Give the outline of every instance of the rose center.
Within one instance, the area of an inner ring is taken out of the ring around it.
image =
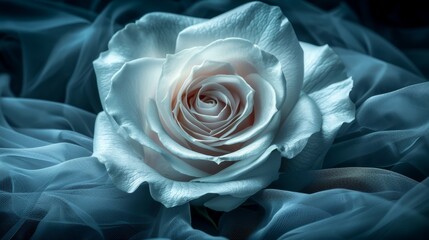
[[[212,96],[203,95],[199,95],[199,100],[206,104],[208,104],[210,106],[216,105],[218,103],[217,99],[210,97]],[[189,102],[189,99],[188,100]]]

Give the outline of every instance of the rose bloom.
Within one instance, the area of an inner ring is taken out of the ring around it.
[[[235,208],[256,192],[266,187],[278,177],[279,172],[303,169],[319,168],[325,153],[341,125],[354,119],[354,106],[348,96],[353,84],[344,71],[341,61],[327,45],[321,47],[299,42],[290,23],[279,8],[255,2],[247,4],[209,20],[164,13],[150,13],[116,33],[109,43],[109,49],[94,62],[100,96],[104,111],[99,114],[96,121],[94,141],[94,154],[105,166],[114,183],[124,191],[133,192],[143,183],[147,183],[153,198],[168,208],[190,202],[217,210],[228,211]]]

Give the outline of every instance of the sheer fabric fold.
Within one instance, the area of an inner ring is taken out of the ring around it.
[[[412,50],[405,41],[417,42],[421,39],[429,39],[429,26],[407,31],[403,29],[395,34],[412,34],[411,38],[397,38],[393,44],[406,47],[400,49],[376,33],[362,26],[350,7],[342,4],[328,12],[303,1],[267,1],[268,4],[278,4],[290,21],[300,41],[331,46],[344,62],[348,76],[353,76],[354,86],[350,96],[356,107],[356,120],[343,126],[324,158],[321,169],[283,172],[278,180],[231,212],[208,212],[187,204],[173,208],[166,208],[152,199],[145,184],[132,194],[122,192],[113,185],[104,168],[92,155],[92,142],[96,114],[101,110],[92,63],[107,47],[107,43],[114,32],[148,12],[163,11],[198,17],[209,18],[233,8],[245,1],[166,1],[163,5],[153,1],[110,2],[94,1],[72,5],[68,1],[53,2],[1,1],[0,6],[0,233],[1,239],[22,238],[43,239],[59,236],[64,239],[88,238],[93,239],[138,239],[152,237],[210,239],[234,238],[267,239],[303,239],[320,237],[332,239],[384,238],[418,236],[428,231],[425,227],[429,225],[429,83],[427,79],[428,46],[418,45],[422,51]]]

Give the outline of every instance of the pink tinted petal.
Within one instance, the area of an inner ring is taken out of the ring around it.
[[[252,2],[239,7],[202,23],[191,26],[183,30],[178,36],[176,48],[176,52],[192,47],[199,46],[205,46],[218,39],[231,38],[240,38],[248,40],[252,43],[257,45],[263,50],[275,56],[279,60],[284,75],[287,81],[287,99],[282,108],[284,118],[295,104],[299,96],[303,81],[303,53],[291,24],[284,16],[280,9],[260,2]],[[283,91],[283,84],[274,84],[274,88]],[[282,96],[279,91],[278,96]]]

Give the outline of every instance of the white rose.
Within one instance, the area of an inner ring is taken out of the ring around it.
[[[354,106],[348,97],[353,81],[345,75],[342,63],[328,46],[319,47],[298,42],[292,27],[279,8],[256,2],[245,5],[209,20],[164,13],[147,14],[135,23],[128,24],[125,28],[114,35],[109,44],[109,50],[103,53],[94,63],[103,110],[96,120],[94,143],[94,156],[104,163],[114,183],[124,191],[133,192],[143,183],[147,183],[153,198],[169,208],[192,201],[213,209],[227,211],[236,207],[256,192],[266,187],[277,178],[283,161],[289,169],[304,168],[317,168],[341,124],[354,120]]]

